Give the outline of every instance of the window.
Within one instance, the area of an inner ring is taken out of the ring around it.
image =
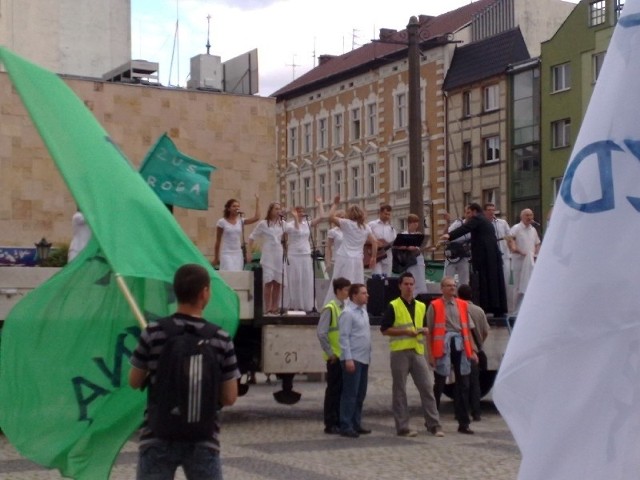
[[[375,195],[377,192],[377,172],[376,163],[372,162],[367,164],[367,180],[368,192],[367,192],[369,196]]]
[[[462,162],[462,167],[465,168],[471,168],[473,164],[472,157],[472,146],[470,141],[467,141],[463,143]]]
[[[311,134],[311,123],[308,123],[304,124],[304,153],[309,153],[311,150],[312,135]]]
[[[401,93],[396,95],[396,128],[404,128],[407,123],[407,98],[405,93]]]
[[[484,88],[484,111],[486,112],[496,110],[499,108],[499,87],[496,83],[496,85],[491,85]]]
[[[597,1],[592,1],[589,6],[589,25],[594,26],[599,25],[605,23],[606,15],[606,0],[599,0]]]
[[[288,155],[291,157],[297,155],[298,143],[297,144],[298,140],[297,138],[298,132],[297,127],[291,127],[289,130],[289,150]]]
[[[405,189],[409,188],[409,162],[407,156],[397,156],[397,189]]]
[[[327,118],[322,118],[318,120],[318,149],[327,149]]]
[[[554,203],[558,195],[559,194],[563,178],[564,177],[554,177],[556,178],[552,178],[553,196]]]
[[[604,61],[605,55],[606,52],[601,52],[596,54],[595,53],[592,57],[593,71],[593,82],[595,83],[597,80],[599,76]]]
[[[552,92],[556,92],[566,90],[570,88],[571,80],[571,71],[569,62],[564,64],[558,65],[552,67]]]
[[[351,198],[357,198],[361,196],[360,187],[360,171],[359,166],[355,166],[351,168]]]
[[[618,20],[620,16],[624,6],[625,2],[625,0],[616,0],[615,5],[615,15],[616,21]]]
[[[482,195],[482,201],[483,205],[487,203],[499,204],[498,203],[498,197],[497,188],[490,188],[492,189],[487,189],[483,190]]]
[[[338,170],[337,170],[333,172],[334,184],[334,189],[333,196],[340,195],[342,195],[342,171]]]
[[[297,184],[296,180],[289,180],[289,198],[287,203],[292,206],[297,204]]]
[[[471,91],[464,91],[462,94],[462,113],[463,117],[470,117],[471,115]]]
[[[361,137],[361,117],[360,119],[361,113],[360,108],[356,108],[351,111],[351,140],[359,140]]]
[[[552,123],[552,148],[560,148],[569,146],[571,130],[570,129],[571,123],[570,119],[563,119],[553,122]]]
[[[334,146],[340,146],[343,142],[343,114],[339,113],[334,115],[334,143],[333,141]]]
[[[484,163],[492,163],[500,161],[500,136],[494,136],[492,137],[488,137],[484,139],[485,150],[485,154]]]
[[[372,136],[377,133],[377,107],[376,103],[372,103],[367,105],[367,135]]]
[[[312,198],[311,185],[311,179],[310,177],[307,177],[303,178],[303,198],[302,202],[303,206],[307,207],[312,205],[311,198]]]
[[[326,191],[326,183],[327,177],[325,173],[323,173],[318,175],[318,193],[319,195],[323,200],[327,198]]]
[[[471,203],[472,203],[472,197],[471,192],[463,192],[463,204],[465,207]]]

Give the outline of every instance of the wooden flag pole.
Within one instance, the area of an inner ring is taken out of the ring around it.
[[[118,285],[129,305],[141,328],[142,329],[146,328],[147,323],[143,315],[138,306],[136,301],[128,287],[123,277],[119,274],[114,274]]]

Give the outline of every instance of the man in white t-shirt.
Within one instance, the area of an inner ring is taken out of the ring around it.
[[[510,229],[510,236],[509,247],[512,253],[512,266],[516,299],[516,309],[519,308],[522,299],[525,293],[541,243],[538,233],[533,225],[534,221],[534,215],[531,209],[525,209],[521,211],[520,217],[521,221]]]
[[[390,250],[391,246],[397,235],[395,230],[391,223],[391,206],[387,204],[382,204],[379,210],[379,218],[368,223],[368,225],[378,241],[378,257],[382,256],[384,250],[386,252],[386,256],[378,262],[372,272],[372,274],[382,275],[380,276],[390,277],[392,272],[392,255]]]

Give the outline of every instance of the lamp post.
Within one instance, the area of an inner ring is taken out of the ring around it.
[[[36,251],[37,255],[36,256],[39,265],[42,266],[43,262],[48,258],[52,245],[51,243],[47,242],[46,238],[42,237],[39,243],[35,243]]]

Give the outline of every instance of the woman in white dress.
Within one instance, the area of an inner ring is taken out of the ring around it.
[[[338,226],[335,226],[328,231],[324,257],[327,268],[332,272],[333,270],[333,263],[335,254],[341,245],[343,236],[342,232]],[[337,218],[345,218],[345,214],[343,210],[337,210],[334,215]]]
[[[315,308],[314,297],[314,268],[310,241],[311,231],[317,224],[326,219],[321,198],[316,198],[320,216],[310,221],[305,213],[304,207],[296,206],[292,211],[293,221],[287,223],[288,257],[287,274],[288,286],[287,290],[288,308],[309,312]]]
[[[412,274],[415,280],[414,296],[427,293],[425,274],[425,261],[421,247],[413,247],[405,247],[412,251],[416,256],[416,264],[409,267],[407,271]],[[413,214],[409,214],[407,221],[407,231],[403,232],[405,234],[421,234],[418,215]]]
[[[243,214],[240,209],[240,203],[235,199],[229,199],[225,204],[223,214],[223,218],[219,219],[216,225],[216,237],[214,251],[214,258],[213,262],[214,266],[219,266],[219,270],[224,271],[242,271],[244,268],[244,262],[251,262],[250,251],[246,252],[246,259],[243,250],[243,229],[244,225],[249,225],[258,221],[260,216],[259,203],[259,197],[256,193],[255,200],[256,200],[254,216],[247,219],[243,218]]]
[[[286,276],[283,278],[283,236],[285,232],[285,226],[281,214],[281,205],[275,202],[269,205],[265,219],[259,222],[249,237],[248,250],[252,251],[256,239],[262,240],[260,263],[263,271],[263,279],[264,315],[277,315],[280,309],[281,289],[286,282]]]
[[[91,238],[92,233],[82,213],[78,210],[72,217],[72,226],[73,236],[68,252],[68,262],[71,262],[86,246]]]
[[[337,195],[329,213],[329,221],[338,225],[343,235],[342,243],[335,253],[334,266],[330,286],[335,278],[343,277],[354,283],[364,284],[363,250],[365,242],[369,241],[372,246],[372,253],[368,268],[374,268],[376,263],[377,241],[370,228],[365,222],[365,213],[358,205],[351,205],[346,212],[346,218],[340,218],[335,215],[340,199]],[[324,304],[335,298],[333,289],[329,288]]]

